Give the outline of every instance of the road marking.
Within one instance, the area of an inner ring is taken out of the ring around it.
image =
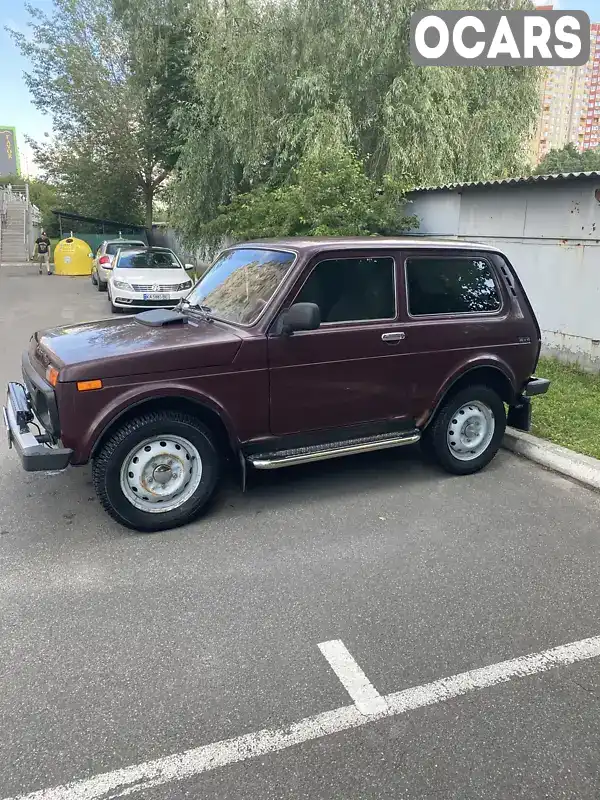
[[[384,699],[370,682],[365,674],[349,652],[341,640],[334,640],[321,643],[318,646],[324,656],[354,702],[355,707],[363,714],[371,715],[386,711],[387,705]]]
[[[541,673],[551,669],[600,656],[600,635],[536,653],[473,670],[384,696],[387,709],[377,714],[365,716],[353,705],[322,713],[281,728],[267,729],[195,748],[190,750],[59,786],[3,800],[107,800],[130,795],[142,790],[193,777],[220,767],[284,750],[299,744],[371,723],[376,720],[397,715],[452,699],[476,690],[491,687],[513,679]]]

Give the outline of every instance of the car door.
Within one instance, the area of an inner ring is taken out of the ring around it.
[[[279,436],[323,429],[336,429],[405,416],[405,390],[398,347],[404,336],[398,314],[399,305],[397,271],[397,258],[394,251],[365,250],[328,252],[320,255],[309,264],[287,298],[284,308],[295,302],[313,302],[320,306],[322,323],[318,330],[297,332],[290,336],[272,333],[268,337],[270,379],[270,426],[272,435]]]
[[[405,338],[402,347],[405,357],[405,376],[409,389],[406,399],[409,413],[416,419],[423,417],[432,407],[442,388],[468,366],[482,360],[488,363],[503,362],[512,349],[524,351],[515,334],[515,326],[506,322],[514,315],[505,284],[489,253],[461,249],[429,250],[419,248],[412,251],[404,251],[400,267],[405,299],[401,313],[404,317]]]

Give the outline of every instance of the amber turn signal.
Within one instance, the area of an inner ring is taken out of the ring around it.
[[[59,370],[52,366],[49,366],[46,372],[46,377],[49,383],[54,387],[55,387],[58,381],[59,374]]]
[[[98,380],[81,381],[77,382],[77,387],[78,391],[87,391],[101,389],[102,387],[102,381],[98,379]]]

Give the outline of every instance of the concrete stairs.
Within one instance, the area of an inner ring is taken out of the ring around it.
[[[1,226],[0,239],[0,264],[21,263],[29,260],[26,239],[27,209],[27,204],[23,198],[7,200],[4,209],[4,213],[0,222]]]

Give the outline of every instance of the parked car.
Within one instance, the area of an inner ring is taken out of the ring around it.
[[[176,310],[151,310],[125,319],[111,319],[35,333],[23,358],[23,383],[9,383],[5,414],[8,436],[26,470],[55,470],[92,461],[94,487],[105,510],[123,525],[142,531],[166,529],[191,521],[203,511],[218,486],[227,458],[240,465],[244,484],[247,468],[267,470],[420,442],[445,470],[462,476],[486,467],[500,447],[507,422],[520,429],[530,428],[530,397],[548,391],[549,381],[533,377],[542,343],[535,315],[512,265],[498,249],[479,244],[411,239],[358,239],[295,239],[243,244],[226,250]]]
[[[115,257],[108,285],[108,293],[111,309],[115,313],[121,310],[157,307],[171,308],[187,295],[194,284],[185,269],[193,269],[192,265],[184,266],[175,253],[167,248],[147,247],[143,249],[120,250]]]
[[[106,291],[111,270],[113,266],[113,261],[116,255],[119,251],[133,248],[143,248],[147,246],[145,242],[141,240],[129,240],[121,238],[103,241],[96,253],[92,267],[91,278],[92,282],[98,289],[98,291]]]

